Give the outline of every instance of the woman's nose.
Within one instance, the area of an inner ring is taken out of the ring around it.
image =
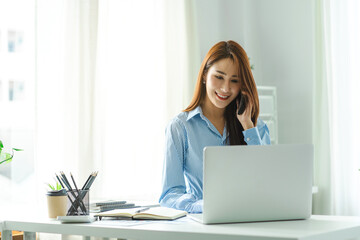
[[[223,86],[222,84],[221,90],[225,92],[229,92],[230,90],[230,83],[228,81],[224,81]]]

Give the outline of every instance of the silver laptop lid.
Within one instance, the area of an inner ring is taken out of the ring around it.
[[[304,219],[310,217],[312,204],[313,154],[313,145],[309,144],[304,144],[300,145],[279,145],[257,146],[230,146],[208,147],[204,148],[204,176],[203,197],[204,201],[203,212],[203,223],[210,223],[241,222],[298,219]]]

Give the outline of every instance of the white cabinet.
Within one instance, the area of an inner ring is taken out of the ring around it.
[[[259,96],[260,112],[259,116],[267,125],[269,129],[270,133],[271,140],[271,144],[277,144],[278,142],[278,129],[277,108],[277,98],[276,87],[270,86],[259,86],[257,87]]]

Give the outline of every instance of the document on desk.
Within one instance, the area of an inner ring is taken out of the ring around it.
[[[144,208],[138,208],[122,209],[118,209],[104,212],[97,214],[96,215],[96,216],[101,217],[126,217],[134,219],[157,220],[173,220],[187,215],[187,212],[170,208],[164,207],[146,207]]]

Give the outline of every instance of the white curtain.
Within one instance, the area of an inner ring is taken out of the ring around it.
[[[99,174],[89,195],[93,199],[103,199],[115,198],[156,201],[160,195],[163,157],[164,130],[168,120],[187,106],[190,100],[196,76],[195,70],[200,64],[195,29],[188,21],[188,16],[193,16],[192,1],[135,0],[69,1],[55,1],[37,0],[37,50],[36,153],[38,182],[51,181],[56,171],[72,172],[80,183],[84,182],[91,171],[99,170]]]
[[[162,1],[157,0],[135,1],[131,0],[125,1],[110,0],[100,1],[99,10],[99,36],[101,40],[99,44],[99,66],[98,82],[102,85],[105,111],[101,114],[103,118],[102,145],[102,158],[95,159],[101,166],[102,175],[99,180],[101,187],[100,197],[106,197],[157,201],[160,194],[163,157],[164,130],[168,120],[181,111],[189,102],[189,93],[193,89],[188,85],[194,85],[194,67],[200,66],[199,55],[196,38],[194,36],[194,27],[188,25],[188,17],[193,15],[191,1]]]
[[[315,213],[345,215],[360,215],[360,179],[359,175],[360,161],[359,135],[360,131],[360,113],[359,109],[360,103],[360,49],[359,45],[360,39],[360,2],[348,0],[345,1],[324,0],[317,5],[320,15],[319,21],[318,48],[318,80],[315,87],[315,118],[314,139],[316,151],[315,182],[319,187],[319,193],[315,195],[314,209]]]
[[[163,7],[160,1],[100,1],[99,10],[99,30],[101,41],[99,45],[99,52],[102,58],[99,63],[99,71],[97,80],[101,86],[103,99],[103,127],[100,144],[102,148],[101,158],[95,159],[100,165],[99,185],[100,189],[98,197],[113,198],[156,200],[159,190],[161,175],[163,133],[165,121],[165,92],[163,36]]]
[[[68,173],[72,172],[80,182],[84,182],[87,176],[94,167],[94,157],[95,121],[94,116],[96,112],[95,97],[95,89],[97,37],[97,1],[48,1],[38,0],[36,11],[36,63],[37,67],[36,86],[36,128],[35,133],[36,137],[35,146],[36,174],[38,181],[39,191],[43,194],[45,182],[54,183],[55,172],[64,171]]]
[[[200,50],[198,39],[197,23],[195,9],[195,2],[190,0],[177,0],[173,1],[165,1],[164,7],[165,17],[165,35],[166,83],[167,119],[173,117],[188,106],[192,97],[196,80],[201,63]]]

